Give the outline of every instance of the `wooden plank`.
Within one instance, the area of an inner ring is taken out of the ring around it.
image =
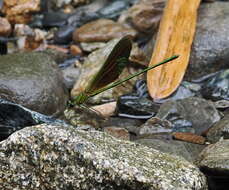
[[[159,99],[164,98],[168,96],[175,91],[181,82],[185,73],[189,60],[190,53],[195,31],[197,15],[197,11],[201,0],[168,0],[166,5],[160,25],[154,50],[150,63],[151,66],[175,54],[181,55],[180,57],[170,63],[161,66],[155,69],[148,71],[147,76],[147,81],[148,89],[150,94],[153,99]]]

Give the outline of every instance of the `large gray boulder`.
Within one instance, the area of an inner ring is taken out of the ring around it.
[[[190,78],[196,78],[212,72],[220,70],[224,68],[228,68],[229,50],[229,24],[228,26],[229,20],[228,16],[229,12],[229,2],[217,1],[213,3],[202,3],[199,9],[198,14],[197,30],[196,30],[194,42],[193,42],[191,54],[189,66],[186,75]]]
[[[221,140],[214,144],[212,144],[207,147],[200,153],[198,158],[196,162],[200,169],[205,173],[208,178],[209,188],[213,190],[223,190],[228,189],[229,183],[229,154],[229,140],[227,139],[225,140]]]
[[[8,139],[0,143],[0,189],[37,189],[42,190],[47,189],[51,190],[62,189],[66,190],[75,189],[79,190],[83,189],[87,190],[91,189],[98,190],[121,190],[135,189],[142,190],[203,190],[207,189],[206,181],[204,176],[196,166],[181,158],[162,153],[154,149],[127,141],[119,140],[104,133],[96,131],[85,131],[77,130],[72,127],[52,126],[44,124],[25,128],[12,134]]]
[[[44,114],[53,115],[57,114],[63,110],[67,100],[68,94],[66,89],[63,83],[62,75],[56,64],[47,54],[39,52],[32,52],[28,53],[18,53],[1,56],[0,61],[0,98],[14,102],[22,105],[30,109]]]

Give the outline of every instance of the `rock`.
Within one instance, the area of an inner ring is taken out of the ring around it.
[[[229,12],[229,2],[217,1],[213,3],[205,3],[201,4],[198,14],[197,30],[196,30],[194,42],[193,41],[189,67],[186,74],[187,78],[191,79],[199,77],[222,69],[227,68],[228,62],[229,46],[228,42],[229,38],[227,34],[229,31],[229,24],[228,26],[229,18],[228,16]]]
[[[46,28],[57,27],[63,27],[63,29],[60,29],[60,33],[59,35],[58,31],[56,35],[58,37],[60,35],[63,37],[62,30],[64,30],[64,36],[66,33],[65,29],[67,28],[63,26],[66,26],[67,22],[67,19],[71,16],[68,14],[66,14],[62,12],[55,12],[51,11],[49,12],[45,12],[42,19],[38,22],[41,22],[41,26]],[[35,25],[36,27],[36,22],[34,21],[33,25]]]
[[[77,55],[81,55],[82,53],[82,51],[79,46],[75,45],[71,45],[70,48],[70,53],[75,56]]]
[[[63,80],[61,74],[54,61],[48,56],[44,53],[38,52],[34,52],[32,53],[18,53],[7,55],[1,56],[0,63],[0,98],[2,98],[22,105],[32,110],[42,113],[50,115],[54,115],[62,112],[66,104],[68,96],[66,89],[63,84]]]
[[[3,185],[9,189],[17,188],[18,189],[35,189],[39,186],[39,189],[108,189],[112,190],[116,189],[163,190],[167,189],[206,190],[207,188],[206,181],[204,175],[199,171],[197,167],[181,158],[162,153],[154,149],[139,145],[132,142],[122,141],[103,133],[96,131],[89,132],[75,129],[72,127],[67,127],[43,125],[38,125],[20,130],[12,135],[6,140],[0,143],[0,180],[1,178],[0,188],[4,190]]]
[[[97,19],[99,20],[92,21],[76,29],[73,34],[73,40],[76,42],[106,42],[110,40],[115,38],[119,38],[124,36],[129,35],[133,38],[137,35],[136,34],[135,30],[132,29],[125,26],[121,24],[108,19]]]
[[[228,161],[229,153],[229,140],[223,140],[214,144],[207,146],[200,154],[197,160],[196,161],[197,165],[200,167],[201,171],[205,173],[205,174],[208,178],[209,188],[211,189],[218,190],[222,190],[227,189],[227,188],[229,184],[229,176],[228,178],[229,169],[228,171],[229,165],[229,159]]]
[[[117,103],[117,107],[116,112],[118,116],[125,117],[140,119],[148,119],[155,115],[159,108],[159,105],[151,101],[148,94],[147,87],[145,80],[137,80],[134,86],[133,92],[119,97]]]
[[[58,125],[63,125],[68,126],[63,121],[55,119],[49,116],[44,115],[37,112],[32,111],[24,107],[14,103],[0,99],[0,141],[4,140],[5,139],[14,132],[26,127],[38,124],[44,123]]]
[[[45,48],[53,50],[60,53],[61,55],[65,54],[66,56],[63,57],[67,57],[67,53],[69,53],[69,50],[66,48],[56,45],[47,45],[47,47]]]
[[[192,123],[192,127],[195,129],[195,133],[199,135],[201,134],[212,126],[215,122],[219,121],[221,117],[219,113],[214,106],[214,104],[210,102],[200,98],[194,97],[190,97],[192,98],[186,98],[181,100],[173,101],[169,101],[162,104],[156,116],[162,119],[166,119],[174,123],[175,127],[182,128],[182,126],[186,124],[187,121]],[[184,123],[179,120],[179,118],[183,118],[185,122]],[[191,125],[187,125],[188,128]]]
[[[121,117],[123,118],[117,117],[110,117],[102,124],[102,128],[111,127],[113,126],[126,129],[129,133],[131,135],[136,136],[139,132],[139,127],[143,122],[142,120],[136,119],[125,118]]]
[[[163,103],[168,101],[172,101],[179,100],[191,97],[198,96],[200,95],[201,88],[201,84],[195,83],[184,81],[183,80],[175,92],[170,95],[169,97],[162,99],[155,100],[155,102],[159,103]]]
[[[149,61],[150,61],[147,57],[143,50],[142,50],[138,47],[137,43],[133,43],[133,44],[131,52],[129,59],[131,61],[147,67],[148,67]]]
[[[8,0],[4,2],[3,12],[6,14],[6,17],[10,23],[14,24],[19,23],[28,23],[32,18],[32,13],[37,12],[40,10],[40,0],[19,0],[21,1],[15,0]]]
[[[64,81],[65,86],[70,90],[73,88],[75,82],[78,78],[80,74],[79,68],[74,67],[74,65],[71,65],[67,67],[62,70]]]
[[[140,126],[139,133],[139,135],[153,135],[164,134],[168,135],[171,134],[172,130],[172,123],[167,120],[162,120],[156,117],[153,117],[149,119],[144,124]]]
[[[228,114],[224,116],[224,118],[217,122],[211,127],[207,133],[207,138],[211,143],[215,143],[221,139],[219,138],[228,139],[229,139],[229,114]]]
[[[96,129],[101,130],[101,126],[102,124],[105,120],[105,118],[100,116],[98,112],[97,114],[96,112],[91,110],[88,108],[78,106],[74,106],[76,107],[66,109],[64,112],[65,120],[73,126],[74,126],[80,129],[89,130],[95,130]]]
[[[120,117],[124,117],[140,119],[148,119],[154,116],[158,110],[159,105],[154,104],[154,102],[153,102],[147,98],[141,97],[143,98],[136,97],[132,95],[124,95],[120,97],[119,96],[117,103],[117,107],[116,112]]]
[[[82,46],[83,51],[88,52],[92,52],[98,49],[105,47],[106,43],[102,42],[94,42],[88,43],[82,42],[81,44],[80,42],[81,48]]]
[[[225,111],[229,108],[229,100],[219,100],[215,102],[214,103],[215,107],[220,110]]]
[[[217,73],[213,76],[208,79],[202,86],[201,93],[202,94],[204,98],[214,100],[214,101],[219,100],[229,100],[229,69],[225,69],[227,70],[223,70]]]
[[[47,32],[39,29],[33,29],[28,26],[29,25],[21,24],[16,24],[14,28],[14,36],[17,37],[17,43],[18,49],[23,50],[29,50],[29,51],[37,49],[42,47],[42,46],[44,47],[46,39]]]
[[[141,32],[145,32],[150,33],[155,32],[159,25],[160,20],[162,15],[165,4],[165,0],[155,0],[151,1],[147,0],[141,0],[121,15],[119,19],[119,22],[124,23],[128,23],[130,24],[139,31]]]
[[[178,156],[181,156],[187,160],[191,162],[194,162],[198,155],[203,149],[206,146],[202,145],[185,142],[172,140],[159,139],[151,138],[141,138],[133,142],[136,142],[144,145],[155,149],[163,152]]]
[[[134,0],[124,0],[126,1],[120,0],[114,0],[116,1],[107,2],[107,3],[104,7],[99,10],[98,9],[98,14],[99,14],[101,18],[107,18],[115,20],[117,20],[118,16],[125,10],[128,9],[131,3],[131,1],[136,1]]]
[[[5,37],[10,35],[12,30],[11,26],[7,19],[2,17],[0,17],[0,36],[5,36]]]
[[[199,144],[205,144],[206,138],[202,137],[202,136],[191,133],[187,133],[186,131],[186,133],[182,132],[176,132],[172,134],[174,139],[179,140],[181,140],[187,142]]]
[[[72,40],[72,35],[75,28],[76,27],[74,27],[70,25],[66,25],[61,27],[60,27],[57,32],[54,33],[54,42],[57,44],[69,44]]]
[[[117,102],[116,104],[115,100],[114,102],[111,102],[98,105],[92,107],[92,109],[96,111],[100,114],[101,114],[101,116],[105,117],[105,118],[113,116],[115,112]]]
[[[125,129],[116,127],[106,127],[105,129],[104,127],[104,132],[105,132],[112,136],[122,140],[130,140],[130,136],[129,132]]]

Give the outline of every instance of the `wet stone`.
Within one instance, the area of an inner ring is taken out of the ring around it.
[[[211,143],[215,143],[221,139],[221,138],[225,139],[229,139],[229,114],[226,114],[223,119],[222,119],[214,124],[209,130],[207,133],[207,138]]]
[[[172,101],[179,100],[183,99],[200,95],[201,85],[197,83],[187,82],[189,81],[183,81],[180,85],[177,90],[168,97],[163,99],[155,100],[155,102],[159,103],[163,103],[169,101],[169,100]]]
[[[58,124],[63,126],[65,125],[67,126],[64,121],[58,120],[52,117],[41,114],[28,109],[20,105],[1,99],[0,100],[0,142],[8,137],[13,133],[26,127],[34,125],[43,123],[52,124],[58,125]]]
[[[156,116],[162,119],[166,119],[173,123],[174,123],[174,128],[180,129],[182,130],[175,130],[178,132],[193,132],[191,131],[185,131],[185,130],[193,128],[194,129],[196,134],[200,135],[201,134],[212,126],[215,122],[219,121],[221,117],[219,112],[215,108],[213,103],[200,98],[194,97],[190,97],[192,98],[186,98],[181,100],[173,101],[169,101],[162,104]]]
[[[110,40],[115,38],[119,38],[124,36],[129,35],[133,38],[137,35],[136,34],[135,30],[132,29],[125,26],[121,24],[108,19],[100,19],[93,21],[86,24],[81,27],[76,29],[73,34],[73,40],[76,42],[106,42]]]
[[[209,78],[206,82],[205,81],[201,90],[201,94],[202,94],[204,98],[214,100],[214,101],[219,100],[229,100],[229,69],[218,72],[215,76]]]
[[[73,64],[75,63],[71,64],[72,65],[68,66],[67,67],[62,69],[62,72],[64,81],[63,81],[66,87],[70,90],[72,89],[75,82],[78,78],[80,74],[79,68],[76,68]],[[59,65],[64,67],[65,65],[62,64],[68,64],[66,63],[61,64],[63,65]]]
[[[126,95],[119,97],[119,98],[117,102],[117,111],[118,116],[123,117],[133,118],[140,119],[147,119],[153,117],[156,113],[159,108],[159,106],[155,104],[150,100],[146,98],[142,98],[134,97],[133,95],[129,96],[130,95]]]
[[[68,98],[68,93],[63,83],[63,79],[61,73],[56,64],[49,56],[44,53],[40,52],[32,52],[28,53],[18,53],[1,56],[0,63],[0,97],[7,100],[20,104],[32,110],[42,113],[50,115],[54,115],[58,114],[62,112],[65,106],[66,102]]]
[[[67,44],[71,42],[72,40],[72,35],[75,28],[76,27],[70,26],[64,26],[60,28],[59,28],[57,32],[55,32],[54,37],[54,43],[59,44]]]
[[[215,107],[220,110],[224,111],[228,109],[229,107],[229,100],[221,100],[214,102]]]
[[[60,12],[45,12],[41,20],[42,26],[47,28],[56,27],[63,27],[67,24],[67,20],[70,16],[70,15]],[[35,24],[34,22],[33,26]]]
[[[208,180],[209,188],[211,189],[218,190],[222,190],[228,187],[229,183],[229,169],[228,171],[229,165],[229,159],[228,161],[229,153],[229,140],[222,140],[214,144],[208,146],[200,153],[198,158],[196,161],[196,163],[199,167],[202,172],[207,176]]]
[[[159,105],[148,99],[149,95],[148,96],[147,88],[145,80],[138,80],[135,84],[133,91],[133,93],[127,94],[122,96],[118,98],[116,112],[118,116],[125,117],[140,119],[147,119],[153,117],[159,109]]]

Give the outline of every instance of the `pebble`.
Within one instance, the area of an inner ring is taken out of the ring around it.
[[[101,48],[105,47],[106,43],[102,42],[94,42],[88,43],[82,42],[81,44],[80,42],[81,48],[82,46],[83,51],[87,52],[91,52]]]
[[[172,134],[173,138],[177,140],[180,140],[192,143],[199,144],[204,144],[206,140],[207,139],[203,137],[192,133],[190,133],[184,132],[186,133],[180,132],[176,132]]]
[[[165,0],[160,0],[158,1],[141,1],[138,3],[134,5],[120,16],[119,21],[119,22],[124,23],[128,23],[134,26],[138,31],[143,32],[152,32],[152,31],[156,32],[156,30],[159,24],[163,11],[164,6],[165,4]]]
[[[28,23],[32,18],[32,13],[37,12],[40,10],[40,0],[25,0],[21,1],[15,0],[10,0],[4,1],[4,3],[3,11],[6,15],[6,16],[10,23],[14,23],[12,24],[19,23]]]
[[[40,29],[33,29],[28,26],[29,25],[21,24],[17,24],[15,25],[14,34],[17,38],[18,36],[17,45],[18,45],[18,49],[23,50],[32,50],[40,48],[44,48],[46,39],[46,34],[48,33]]]
[[[125,129],[124,128],[112,127],[107,127],[103,129],[105,130],[104,131],[112,136],[122,140],[130,140],[130,136],[129,132]]]
[[[81,55],[82,54],[82,50],[80,49],[81,48],[76,45],[71,45],[70,48],[70,53],[75,56],[76,55]]]
[[[0,17],[0,36],[4,36],[5,37],[10,35],[12,30],[11,26],[7,19],[2,17]]]
[[[94,21],[93,21],[86,24],[75,30],[73,34],[73,38],[74,42],[106,42],[110,40],[115,38],[119,38],[124,36],[129,35],[133,38],[135,38],[137,33],[136,32],[134,29],[127,27],[121,24],[108,19],[99,19]]]

